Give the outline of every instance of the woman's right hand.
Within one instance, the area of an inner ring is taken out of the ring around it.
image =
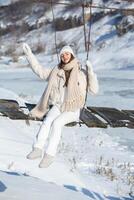
[[[32,52],[28,44],[27,43],[23,43],[23,50],[24,52],[27,56],[31,54]]]

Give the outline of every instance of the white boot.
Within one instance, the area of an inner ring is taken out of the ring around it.
[[[42,155],[42,150],[38,148],[35,148],[27,155],[27,159],[32,159],[30,160],[40,158]]]
[[[48,155],[49,154],[44,154],[43,158],[40,163],[39,166],[41,168],[46,168],[50,166],[54,160],[54,156]]]

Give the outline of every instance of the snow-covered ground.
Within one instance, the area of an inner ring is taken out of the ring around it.
[[[3,200],[15,200],[13,199],[19,200],[23,200],[26,198],[28,198],[34,200],[40,200],[47,199],[51,200],[55,199],[60,200],[75,200],[73,199],[82,200],[88,200],[89,198],[84,195],[80,194],[80,193],[69,190],[65,187],[57,186],[56,184],[50,183],[40,180],[37,178],[35,178],[20,174],[12,172],[8,172],[0,171],[0,179],[1,177],[0,184],[0,198]]]

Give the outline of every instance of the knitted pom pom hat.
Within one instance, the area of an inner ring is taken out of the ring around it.
[[[72,48],[68,45],[67,45],[63,47],[60,52],[60,58],[61,56],[64,52],[68,52],[71,53],[75,58],[75,55]]]

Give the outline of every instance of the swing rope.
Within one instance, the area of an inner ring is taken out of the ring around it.
[[[91,36],[92,20],[92,5],[93,1],[91,0],[91,2],[89,6],[90,6],[90,15],[89,26],[88,35],[88,39],[87,37],[86,30],[85,15],[85,5],[86,4],[82,3],[82,8],[83,22],[84,38],[85,43],[86,59],[87,61],[89,57],[89,53],[91,44]],[[85,99],[84,108],[86,108],[86,104],[88,93],[89,78],[88,77],[88,68],[86,64],[86,81],[87,79],[86,94]]]
[[[92,6],[93,0],[91,0],[91,3],[87,5],[87,3],[85,4],[84,5],[83,0],[81,0],[82,11],[83,21],[83,26],[84,38],[85,44],[86,58],[88,61],[89,54],[91,43],[91,36],[92,20],[91,22],[92,16]],[[51,0],[51,7],[53,19],[54,26],[55,32],[55,38],[54,36],[55,43],[55,47],[57,56],[58,64],[59,62],[59,58],[58,53],[57,42],[56,27],[54,12],[53,5],[53,1]],[[87,38],[86,29],[85,14],[85,7],[87,7],[87,9],[90,5],[90,16],[89,25],[88,36]],[[88,74],[88,68],[86,64],[86,81],[87,79],[86,91],[85,102],[83,107],[84,109],[88,109],[86,108],[86,104],[88,93],[88,85],[89,81]],[[80,118],[81,120],[81,116],[83,112],[83,109],[81,111]],[[81,127],[81,121],[78,122]]]
[[[87,60],[88,60],[90,48],[91,46],[91,35],[92,21],[92,4],[93,0],[91,0],[90,7],[90,14],[89,27],[88,37],[87,50]]]
[[[85,43],[86,59],[88,60],[90,48],[91,42],[91,36],[92,20],[91,22],[92,18],[92,8],[93,0],[90,0],[92,1],[88,4],[83,3],[83,0],[81,0],[82,4],[81,2],[82,8],[83,24],[84,39]],[[59,58],[57,45],[57,41],[56,26],[55,17],[54,13],[53,4],[53,0],[51,0],[51,7],[53,20],[54,28],[54,40],[56,53],[57,55],[57,60],[59,64]],[[89,26],[88,37],[87,39],[86,29],[85,14],[85,7],[90,8],[90,15]]]
[[[92,6],[93,0],[91,0],[91,2],[92,3],[88,4],[88,6],[85,6],[84,2],[83,4],[83,0],[81,0],[82,4],[82,10],[83,22],[83,26],[84,38],[85,44],[86,58],[88,61],[89,54],[91,43],[91,36],[92,20]],[[53,32],[55,32],[54,36],[55,46],[57,56],[57,60],[59,64],[58,48],[57,47],[57,40],[56,27],[55,18],[53,6],[53,1],[51,0],[51,7],[53,19],[54,27],[55,31]],[[86,29],[85,14],[85,7],[90,7],[90,16],[89,25],[88,36],[87,38]],[[86,107],[87,95],[88,97],[87,93],[88,95],[88,85],[89,81],[88,76],[88,68],[86,64],[86,76],[87,82],[86,91],[85,102],[84,107]],[[87,2],[86,4],[87,5]]]
[[[82,4],[82,11],[83,23],[83,27],[84,37],[85,47],[85,51],[87,51],[87,42],[86,31],[85,18],[85,7],[83,3]],[[82,3],[82,0],[81,1]]]
[[[55,48],[57,56],[57,60],[59,64],[59,58],[57,44],[57,40],[56,27],[55,17],[54,12],[53,5],[53,1],[51,0],[51,7],[53,20],[54,28],[54,36]]]
[[[90,7],[90,14],[89,27],[88,36],[87,38],[86,29],[85,14],[85,8],[87,4],[85,5],[86,4],[82,3],[82,9],[83,22],[83,26],[84,38],[85,48],[86,54],[86,58],[88,61],[90,47],[91,43],[91,35],[92,21],[92,5],[93,1],[91,0],[91,3],[86,7]],[[80,1],[82,2],[82,0]]]

